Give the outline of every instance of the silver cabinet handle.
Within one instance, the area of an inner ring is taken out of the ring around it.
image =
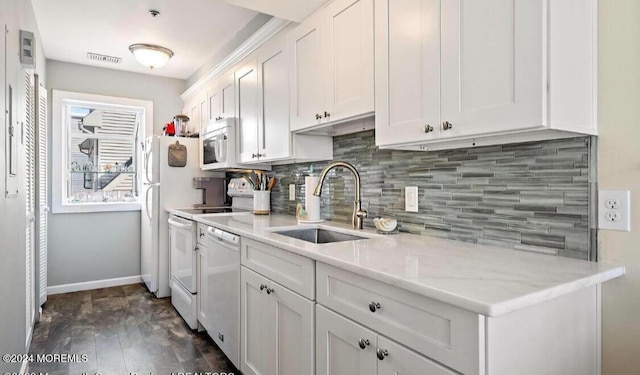
[[[324,116],[325,118],[330,117],[330,113],[326,111],[324,111]]]
[[[368,339],[359,338],[361,339],[358,340],[358,344],[360,348],[364,350],[366,347],[370,345],[370,343]]]
[[[273,288],[268,288],[268,286],[266,290],[267,294],[270,294],[275,292]]]
[[[445,120],[442,124],[442,129],[446,131],[447,130],[453,129],[452,128],[453,125],[450,122],[446,121]]]
[[[433,131],[434,129],[431,125],[427,124],[426,126],[425,124],[424,131],[425,133],[429,133]]]
[[[388,350],[384,349],[377,349],[376,354],[379,360],[384,360],[385,357],[389,355]]]
[[[266,287],[267,289],[267,285],[263,284],[260,284],[259,288],[260,290],[261,291],[265,289]]]
[[[199,230],[200,234],[199,232],[199,236],[201,239],[204,235],[204,231],[203,233],[202,229]]]
[[[375,312],[379,309],[381,308],[381,307],[380,303],[372,301],[372,302],[369,303],[369,308],[371,312]]]
[[[315,119],[318,120],[322,118],[322,116],[320,114],[316,113],[315,115]]]

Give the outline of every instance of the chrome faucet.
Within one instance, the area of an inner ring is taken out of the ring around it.
[[[363,229],[364,218],[367,216],[367,211],[362,210],[361,205],[361,197],[360,178],[359,174],[353,165],[343,161],[334,161],[325,166],[320,175],[318,184],[316,186],[313,195],[320,197],[321,196],[322,184],[330,170],[336,167],[344,167],[351,171],[355,180],[355,193],[354,208],[352,218],[353,229],[357,229],[359,230]]]

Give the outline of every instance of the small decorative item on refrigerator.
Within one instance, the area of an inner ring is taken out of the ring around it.
[[[175,135],[178,136],[186,136],[190,133],[188,127],[188,123],[190,120],[188,116],[184,115],[176,115],[173,120],[173,122],[175,129]]]

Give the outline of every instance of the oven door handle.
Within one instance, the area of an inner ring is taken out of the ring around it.
[[[188,224],[181,222],[175,220],[174,218],[170,217],[168,220],[169,225],[174,226],[181,229],[192,229],[193,225],[192,224]]]

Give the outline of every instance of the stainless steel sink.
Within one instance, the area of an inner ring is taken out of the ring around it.
[[[363,237],[354,235],[320,228],[308,228],[304,229],[299,229],[276,231],[274,233],[294,238],[313,243],[320,244],[366,239],[368,237]]]

